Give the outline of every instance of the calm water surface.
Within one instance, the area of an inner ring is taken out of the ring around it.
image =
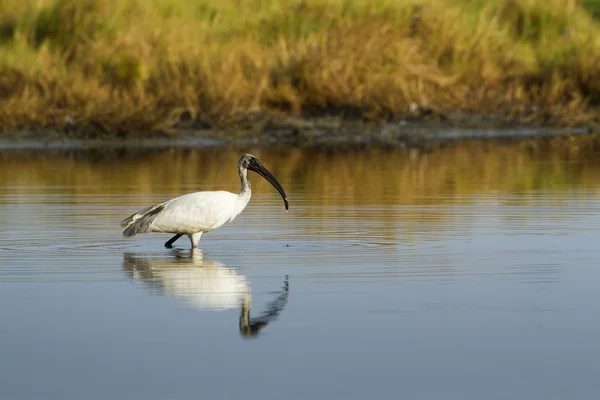
[[[288,191],[291,208],[287,214],[275,190],[252,173],[254,195],[247,209],[232,223],[202,237],[202,253],[191,253],[184,237],[173,251],[162,248],[169,235],[154,234],[124,239],[118,222],[138,209],[193,190],[240,190],[235,167],[241,151],[221,150],[22,152],[0,152],[0,316],[0,399],[7,399],[379,399],[593,399],[600,395],[600,245],[600,157],[530,153],[514,145],[467,145],[430,152],[378,150],[333,153],[302,151],[254,151]]]

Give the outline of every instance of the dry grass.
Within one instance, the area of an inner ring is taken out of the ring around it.
[[[375,121],[412,113],[447,115],[457,110],[498,113],[515,120],[559,125],[578,124],[596,125],[600,120],[600,26],[577,0],[442,0],[433,2],[424,0],[303,0],[4,0],[0,5],[0,130],[74,126],[84,133],[99,132],[121,135],[167,129],[175,124],[184,112],[202,121],[223,126],[258,116],[339,111]]]

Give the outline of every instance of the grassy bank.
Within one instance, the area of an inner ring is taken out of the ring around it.
[[[573,0],[353,0],[3,0],[0,4],[0,129],[7,130],[70,126],[78,132],[124,134],[168,129],[184,118],[200,121],[200,126],[247,127],[269,115],[289,115],[331,113],[380,121],[403,115],[450,116],[457,111],[500,114],[510,120],[558,125],[580,124],[596,126],[600,121],[600,24],[592,17],[600,2]]]

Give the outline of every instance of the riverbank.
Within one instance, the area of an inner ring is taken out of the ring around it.
[[[182,0],[50,0],[43,2],[7,0],[0,5],[0,129],[7,140],[20,137],[6,132],[29,132],[20,138],[32,137],[54,140],[124,140],[202,138],[227,142],[342,142],[367,140],[399,142],[422,139],[424,128],[460,128],[463,133],[472,128],[480,133],[501,128],[527,128],[595,130],[600,124],[600,26],[592,14],[597,5],[592,1],[561,0],[429,1],[382,2],[329,0],[291,1],[240,0],[189,2]]]
[[[498,118],[470,115],[448,120],[399,119],[383,124],[329,117],[307,119],[303,118],[282,117],[272,118],[250,130],[243,130],[239,128],[201,129],[190,126],[180,126],[167,133],[157,132],[121,137],[105,136],[84,138],[53,129],[7,132],[0,139],[0,150],[25,149],[77,149],[81,148],[116,149],[136,148],[141,149],[192,148],[220,147],[237,148],[282,146],[287,147],[340,149],[367,146],[376,146],[418,149],[432,149],[466,141],[494,141],[518,140],[524,143],[536,142],[536,146],[552,141],[562,143],[567,147],[577,147],[596,148],[599,143],[598,135],[583,127],[558,128],[527,126],[509,124]]]

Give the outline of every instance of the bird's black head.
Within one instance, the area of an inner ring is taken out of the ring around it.
[[[238,164],[238,168],[241,174],[248,170],[254,171],[260,175],[264,178],[276,188],[282,197],[284,201],[285,207],[287,211],[289,207],[287,196],[285,192],[277,180],[261,163],[256,157],[250,154],[244,154],[240,159]]]
[[[254,170],[255,172],[255,168],[262,165],[258,159],[258,158],[253,155],[247,153],[242,156],[239,161],[238,165],[240,169],[245,169]]]

